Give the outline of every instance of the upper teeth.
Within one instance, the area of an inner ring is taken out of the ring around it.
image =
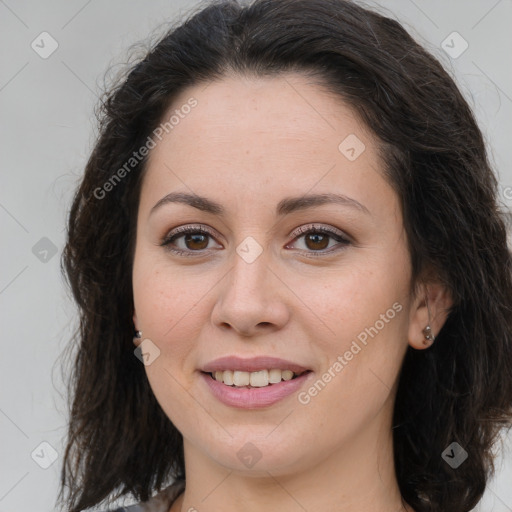
[[[217,371],[212,374],[217,381],[222,382],[227,385],[261,387],[267,386],[269,384],[279,383],[282,380],[288,381],[294,377],[294,372],[290,370],[271,369],[267,370],[262,370],[253,372],[225,370],[226,371]]]

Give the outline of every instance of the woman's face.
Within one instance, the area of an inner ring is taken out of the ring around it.
[[[141,191],[133,272],[134,323],[143,333],[147,378],[164,412],[184,436],[185,451],[210,466],[219,465],[236,471],[278,475],[305,469],[342,453],[363,457],[385,439],[389,440],[396,380],[408,341],[408,333],[418,305],[410,293],[411,267],[398,197],[383,176],[383,163],[377,152],[375,140],[347,105],[297,73],[264,79],[232,77],[187,89],[177,98],[164,121],[174,114],[174,119],[154,139]],[[216,369],[220,382],[209,376]]]

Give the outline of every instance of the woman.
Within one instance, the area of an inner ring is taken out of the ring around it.
[[[488,163],[482,135],[465,100],[441,65],[411,38],[397,22],[343,0],[258,0],[244,7],[233,1],[211,4],[167,34],[105,99],[100,135],[71,208],[63,264],[81,315],[67,446],[60,489],[69,488],[63,505],[73,512],[101,503],[110,496],[132,495],[141,503],[130,510],[188,511],[275,510],[466,512],[478,503],[492,470],[492,447],[502,426],[510,425],[512,396],[511,262],[496,196],[497,183]]]

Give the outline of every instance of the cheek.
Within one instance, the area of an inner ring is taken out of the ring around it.
[[[401,323],[397,323],[396,319],[405,316],[399,314],[406,304],[409,282],[403,270],[407,262],[398,263],[399,258],[397,253],[394,264],[389,261],[373,262],[364,262],[333,272],[321,272],[313,276],[294,277],[293,290],[307,308],[311,327],[316,327],[323,336],[315,335],[315,340],[326,343],[325,348],[331,347],[336,350],[341,349],[360,334],[363,339],[367,328],[372,328],[377,322],[377,330],[388,333],[392,324],[396,332],[398,327],[407,328]]]
[[[308,393],[312,398],[318,392],[318,406],[330,408],[329,403],[343,403],[350,410],[359,410],[362,399],[370,410],[378,410],[389,395],[396,380],[407,346],[408,317],[407,313],[409,281],[407,271],[408,265],[407,252],[403,250],[392,253],[378,261],[359,261],[359,265],[352,265],[350,270],[338,272],[336,276],[326,276],[307,292],[309,282],[302,282],[296,293],[308,298],[307,304],[315,314],[317,330],[314,335],[315,347],[325,364],[324,373],[315,389]],[[324,387],[331,391],[324,392]]]
[[[134,300],[138,323],[143,333],[143,339],[148,338],[158,347],[159,357],[150,365],[145,367],[148,380],[157,399],[168,416],[177,425],[181,425],[183,411],[188,411],[196,377],[197,349],[197,340],[201,339],[201,334],[210,321],[211,299],[210,293],[220,279],[216,272],[206,270],[200,274],[193,265],[177,270],[176,266],[171,266],[165,258],[158,258],[149,256],[145,259],[141,257],[134,262],[133,278]]]
[[[324,417],[323,427],[339,440],[349,438],[357,433],[362,426],[371,424],[383,408],[394,397],[394,389],[407,346],[405,335],[407,320],[405,307],[399,302],[390,303],[384,296],[379,299],[372,295],[373,307],[358,308],[359,301],[343,302],[342,314],[338,314],[337,338],[334,343],[325,342],[320,348],[322,354],[328,354],[325,366],[315,381],[298,396],[298,401],[304,409],[307,418]]]
[[[134,261],[133,278],[134,303],[139,326],[143,331],[143,339],[149,338],[158,348],[160,354],[151,364],[145,367],[147,378],[156,399],[170,420],[179,428],[190,429],[190,403],[192,399],[192,392],[191,388],[194,374],[190,355],[194,349],[194,339],[198,337],[201,326],[207,320],[200,317],[200,299],[205,292],[192,276],[169,268],[166,264],[149,257],[140,257]]]
[[[200,276],[196,275],[191,267],[177,271],[175,267],[171,268],[164,260],[142,256],[134,261],[133,280],[134,304],[139,323],[144,331],[161,341],[169,337],[179,325],[190,321],[190,316],[194,317],[198,323],[197,316],[200,311],[200,302],[202,297],[211,286],[209,275]]]

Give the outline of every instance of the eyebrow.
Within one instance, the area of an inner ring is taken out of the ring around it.
[[[283,216],[293,212],[332,203],[353,208],[367,214],[371,214],[365,206],[354,199],[344,195],[331,193],[324,193],[322,194],[312,194],[295,197],[291,197],[285,198],[279,202],[276,208],[276,212],[278,216]],[[155,204],[150,211],[150,215],[156,210],[165,204],[174,203],[180,203],[189,205],[204,212],[220,216],[224,215],[226,211],[222,205],[212,200],[202,196],[181,192],[173,192],[166,195]]]

